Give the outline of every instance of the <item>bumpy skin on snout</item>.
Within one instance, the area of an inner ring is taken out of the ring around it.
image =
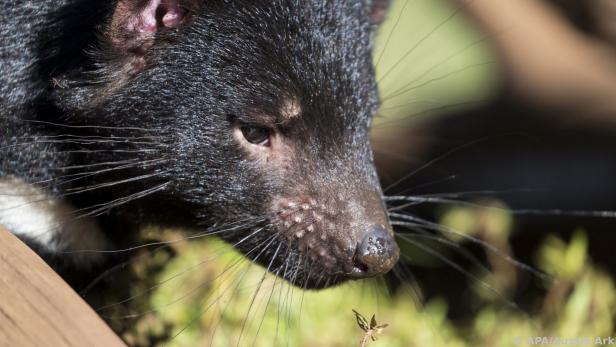
[[[66,29],[81,25],[75,18],[61,14],[63,6],[74,10],[88,1],[56,1],[56,10],[45,14],[48,22],[57,23],[46,33],[44,20],[29,33],[38,50],[29,59],[36,68],[38,63],[59,64],[57,69],[37,69],[25,77],[40,84],[40,80],[50,83],[28,100],[11,93],[12,116],[4,115],[0,123],[8,132],[1,141],[0,177],[13,177],[35,185],[79,210],[95,210],[96,223],[116,245],[143,222],[197,228],[220,226],[218,235],[260,264],[295,284],[309,288],[327,287],[349,278],[361,278],[383,274],[392,268],[399,256],[384,204],[369,141],[369,124],[379,105],[371,55],[374,34],[386,1],[255,0],[145,2],[157,8],[139,6],[120,0],[115,7],[98,5],[90,13],[104,14],[89,31],[105,28],[102,43],[97,35],[87,35],[66,43]],[[45,139],[37,145],[6,147],[27,139]],[[82,176],[84,165],[101,165],[95,174]],[[14,68],[2,79],[13,81],[22,70]],[[122,168],[108,167],[107,163],[125,163]],[[148,22],[148,13],[157,15],[155,22]],[[3,27],[10,37],[20,35]],[[54,136],[63,141],[46,141]],[[141,25],[148,30],[133,30]],[[77,180],[56,179],[61,176]]]

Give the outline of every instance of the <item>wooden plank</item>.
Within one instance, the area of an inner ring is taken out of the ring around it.
[[[94,346],[109,347],[126,346],[121,340],[71,288],[40,258],[16,237],[0,227],[0,346],[38,347],[47,346]]]

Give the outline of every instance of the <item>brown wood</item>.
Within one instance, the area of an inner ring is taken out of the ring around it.
[[[0,346],[23,347],[33,346],[40,347],[47,346],[112,347],[125,345],[82,299],[40,258],[16,237],[0,227]]]

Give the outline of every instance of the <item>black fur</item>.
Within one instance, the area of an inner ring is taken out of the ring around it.
[[[361,203],[366,191],[381,194],[367,134],[371,117],[378,109],[378,98],[371,57],[372,41],[376,25],[370,20],[371,1],[271,0],[210,0],[180,29],[158,33],[153,46],[148,50],[146,68],[134,75],[122,69],[122,59],[109,49],[103,37],[115,4],[84,0],[49,0],[39,1],[2,2],[1,52],[0,176],[16,176],[70,202],[83,214],[94,216],[117,245],[140,225],[149,223],[194,228],[240,225],[242,221],[253,221],[251,228],[225,231],[221,237],[235,243],[257,230],[262,230],[237,246],[246,253],[257,245],[270,245],[256,260],[297,284],[316,288],[343,280],[342,271],[328,271],[325,278],[309,277],[307,262],[293,244],[271,236],[278,233],[271,204],[274,197],[307,194],[328,198],[335,195]],[[255,124],[255,115],[277,117],[282,102],[288,98],[299,98],[303,115],[278,131],[294,143],[295,155],[289,167],[267,171],[247,157],[230,134],[234,122]],[[311,271],[323,272],[319,264],[312,264]],[[125,163],[122,169],[108,163]],[[82,168],[70,168],[94,164],[101,166]],[[79,176],[85,171],[96,174]]]

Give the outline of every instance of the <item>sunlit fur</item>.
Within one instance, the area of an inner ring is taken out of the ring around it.
[[[88,8],[85,1],[53,1],[56,11],[42,8],[28,30],[17,19],[31,18],[10,7],[14,28],[2,27],[2,37],[20,38],[31,43],[8,64],[14,67],[1,77],[5,84],[14,85],[3,104],[0,176],[17,178],[41,188],[54,199],[62,199],[75,208],[74,218],[93,217],[115,247],[134,244],[135,231],[146,223],[197,229],[245,220],[264,220],[259,224],[218,234],[244,253],[276,235],[260,256],[248,255],[265,266],[288,266],[281,276],[297,285],[313,288],[336,284],[353,271],[354,251],[371,225],[389,226],[369,143],[368,126],[379,105],[371,55],[372,43],[376,27],[372,1],[334,2],[288,0],[266,1],[209,1],[190,17],[190,22],[177,30],[161,31],[145,56],[145,68],[136,72],[125,69],[117,51],[111,51],[100,28],[110,21],[112,6],[99,4],[77,16],[77,10]],[[267,122],[289,145],[286,161],[273,166],[250,157],[238,144],[231,131],[236,122],[250,124]],[[321,236],[304,245],[285,235],[300,232],[286,227],[279,201],[315,200],[326,210],[335,210],[324,223],[311,223],[303,228]],[[278,122],[291,99],[300,112],[282,126]],[[16,85],[20,78],[39,88]],[[310,277],[311,270],[326,278]],[[79,35],[71,35],[76,27]]]

